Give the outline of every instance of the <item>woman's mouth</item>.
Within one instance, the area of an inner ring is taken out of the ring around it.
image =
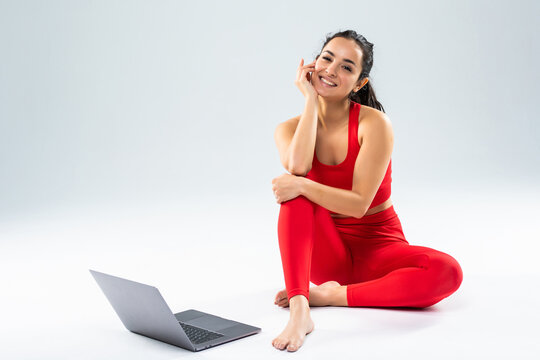
[[[321,76],[319,76],[319,78],[321,81],[321,82],[324,86],[331,87],[336,87],[337,85],[325,79]]]

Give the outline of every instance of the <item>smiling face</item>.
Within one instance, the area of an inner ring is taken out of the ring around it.
[[[367,82],[367,79],[361,79],[357,81],[362,70],[362,51],[355,41],[340,37],[336,37],[327,43],[318,57],[316,61],[313,79],[313,84],[319,95],[325,97],[340,98],[347,97],[352,90],[357,91],[361,86]],[[334,84],[332,85],[327,84],[325,80]]]

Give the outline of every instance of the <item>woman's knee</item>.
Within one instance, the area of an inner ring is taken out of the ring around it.
[[[463,280],[463,272],[461,267],[457,260],[448,254],[442,252],[438,252],[435,254],[430,254],[430,266],[436,273],[436,279],[439,286],[437,286],[442,293],[442,294],[447,296],[458,290]]]
[[[280,206],[281,210],[285,209],[290,210],[308,210],[313,211],[313,209],[314,203],[309,200],[309,199],[302,195],[300,195],[295,198],[281,203]]]

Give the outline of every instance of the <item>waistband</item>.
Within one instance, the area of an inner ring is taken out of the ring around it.
[[[340,218],[332,218],[336,224],[370,224],[382,222],[397,216],[397,214],[395,211],[393,204],[392,206],[384,210],[370,215],[366,215],[359,219],[354,217]]]

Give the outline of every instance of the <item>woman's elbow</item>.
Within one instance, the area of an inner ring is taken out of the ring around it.
[[[365,216],[365,215],[368,210],[369,209],[365,206],[363,201],[360,201],[356,208],[357,210],[356,214],[355,214],[352,216],[358,219],[359,219]]]
[[[292,166],[287,170],[293,175],[305,177],[308,174],[311,169],[310,167],[306,169],[307,168],[295,167]]]

